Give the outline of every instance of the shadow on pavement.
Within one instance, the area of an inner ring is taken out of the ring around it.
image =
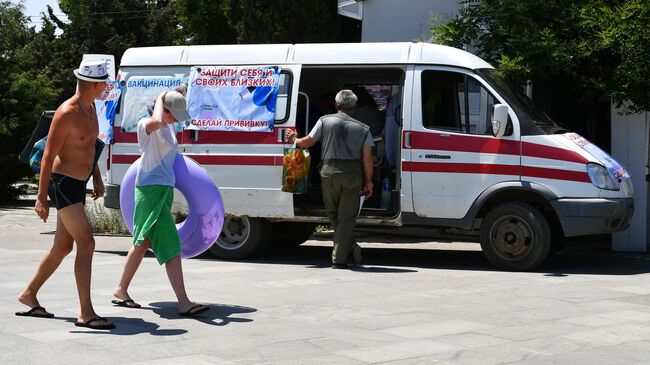
[[[145,333],[155,336],[175,336],[187,333],[187,330],[181,329],[159,329],[159,325],[155,323],[145,321],[141,318],[119,317],[111,316],[106,318],[114,323],[116,327],[110,330],[96,330],[80,327],[73,327],[75,329],[70,331],[70,333],[98,334],[109,335],[120,335],[127,336]],[[72,327],[77,319],[76,318],[70,317],[55,317],[52,319],[64,320],[71,323]]]
[[[8,211],[17,208],[22,208],[29,207],[33,208],[35,205],[36,200],[32,199],[27,199],[23,200],[17,200],[0,202],[0,211]]]
[[[561,277],[573,274],[610,275],[630,275],[650,273],[650,255],[646,253],[614,252],[600,252],[596,249],[590,248],[581,248],[569,247],[564,251],[550,257],[539,267],[534,271],[539,272],[551,277]]]
[[[592,241],[585,239],[570,242],[564,250],[554,255],[550,255],[546,261],[532,272],[559,277],[570,275],[630,275],[650,273],[650,253],[611,252],[608,241]],[[385,247],[367,247],[362,250],[364,268],[354,269],[360,272],[412,272],[413,268],[432,269],[483,271],[499,271],[483,255],[478,244],[476,251],[448,249],[416,248],[398,248],[386,243]],[[330,268],[331,246],[318,246],[302,245],[292,249],[280,249],[273,247],[256,257],[241,262],[270,264],[269,263],[304,265],[314,268]],[[399,237],[399,243],[431,242],[431,239],[421,238],[407,238]],[[357,240],[363,248],[363,242],[382,242],[372,237]],[[207,252],[196,259],[217,260]],[[412,268],[409,270],[395,269],[395,267]]]
[[[417,272],[417,270],[409,269],[402,269],[386,267],[375,267],[364,264],[361,266],[353,267],[348,270],[355,271],[373,273],[398,273]],[[331,268],[331,264],[326,263],[322,264],[307,266],[307,268],[321,269],[327,269]],[[273,263],[273,261],[254,261],[259,263],[262,262]],[[289,263],[293,265],[293,262]],[[301,264],[296,262],[295,264]]]
[[[484,258],[480,251],[466,251],[400,248],[392,247],[388,243],[386,247],[362,248],[363,266],[359,268],[354,268],[353,271],[373,273],[401,273],[416,272],[415,268],[438,268],[464,270],[495,270]],[[273,247],[257,257],[242,261],[246,262],[267,264],[272,263],[302,265],[312,268],[321,268],[330,270],[332,248],[328,246],[318,246],[302,245],[295,248],[274,250]],[[210,254],[203,254],[197,258],[202,259],[215,260]],[[363,241],[358,240],[359,244],[363,247]]]
[[[532,271],[552,277],[561,277],[569,275],[630,275],[650,273],[650,253],[612,252],[608,240],[593,240],[586,238],[572,241],[563,251],[549,257],[542,265]],[[383,247],[367,247],[363,248],[363,267],[354,271],[373,273],[398,273],[413,272],[415,268],[430,269],[485,271],[499,271],[483,255],[478,244],[475,251],[451,249],[445,249],[393,247],[388,243]],[[273,246],[256,257],[239,261],[248,263],[301,265],[310,268],[330,269],[331,246],[312,246],[308,244],[289,249],[278,248]],[[393,242],[405,243],[432,242],[431,238],[406,237],[392,238],[381,234],[378,239],[374,236],[360,237],[356,240],[364,247],[364,242]],[[207,251],[194,259],[219,261]],[[97,251],[100,252],[125,256],[126,251]],[[328,238],[315,235],[312,240],[327,242]]]
[[[239,323],[252,322],[253,320],[249,318],[230,317],[233,315],[241,313],[249,313],[256,312],[257,309],[250,307],[220,304],[205,304],[210,306],[210,310],[192,317],[186,317],[178,315],[178,307],[176,302],[155,302],[149,304],[150,307],[143,306],[142,309],[149,309],[160,316],[161,318],[170,319],[186,319],[199,321],[207,324],[219,326],[224,326],[234,322]]]

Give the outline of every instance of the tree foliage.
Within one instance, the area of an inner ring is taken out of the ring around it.
[[[67,17],[67,21],[60,20],[49,8],[48,18],[60,29],[61,33],[55,42],[61,45],[55,61],[59,63],[60,74],[58,79],[62,84],[66,94],[73,93],[76,82],[71,70],[76,68],[83,54],[93,53],[114,55],[116,64],[119,65],[121,55],[130,47],[173,45],[177,37],[176,30],[178,23],[170,0],[145,1],[139,0],[112,0],[108,1],[92,0],[59,0],[59,6],[61,10]]]
[[[650,36],[650,3],[646,0],[526,0],[484,0],[477,4],[463,8],[459,16],[448,23],[434,28],[433,33],[434,42],[460,47],[468,47],[498,67],[503,74],[517,84],[522,84],[524,80],[531,79],[544,85],[566,85],[558,80],[568,81],[577,99],[588,107],[612,98],[618,105],[630,100],[632,111],[650,110]]]
[[[223,6],[221,1],[217,3],[209,0],[176,0],[174,4],[180,26],[179,34],[182,41],[191,44],[231,44],[236,43],[236,35],[224,12]]]
[[[616,33],[612,36],[616,39],[616,49],[620,56],[620,62],[615,70],[610,89],[614,99],[619,105],[626,100],[633,102],[632,111],[650,111],[650,3],[646,0],[635,0],[627,2],[618,9]]]
[[[122,54],[130,47],[159,46],[190,44],[212,44],[356,41],[360,39],[359,23],[337,15],[335,2],[330,0],[219,0],[57,0],[64,17],[54,14],[50,6],[41,19],[42,27],[38,30],[29,27],[22,6],[7,0],[0,0],[0,137],[0,201],[15,197],[18,191],[11,187],[12,183],[32,172],[15,158],[28,139],[41,113],[55,108],[74,93],[77,82],[71,70],[76,69],[84,53],[113,54],[118,65]]]
[[[222,0],[218,2],[207,0],[176,0],[175,4],[183,31],[184,39],[193,44],[218,44],[283,43],[328,42],[360,41],[360,32],[358,22],[338,15],[336,2],[325,0]]]
[[[55,103],[58,92],[51,78],[52,70],[47,61],[50,50],[49,44],[52,27],[44,27],[40,33],[27,26],[28,19],[23,16],[22,6],[3,0],[0,4],[0,69],[2,73],[0,80],[0,200],[15,197],[19,191],[10,185],[30,171],[16,157],[32,130],[41,112]]]

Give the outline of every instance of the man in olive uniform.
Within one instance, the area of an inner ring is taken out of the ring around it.
[[[361,261],[360,248],[353,239],[353,231],[358,213],[361,193],[365,195],[366,200],[372,193],[373,189],[372,178],[372,148],[374,144],[368,126],[350,117],[357,103],[357,96],[350,90],[341,90],[335,97],[337,113],[321,117],[308,135],[298,139],[294,131],[288,131],[287,136],[289,142],[295,141],[297,147],[306,148],[313,146],[316,142],[321,141],[322,145],[322,166],[320,172],[321,176],[323,197],[331,225],[335,232],[332,259],[332,268],[342,269],[349,268],[348,264],[359,265]]]

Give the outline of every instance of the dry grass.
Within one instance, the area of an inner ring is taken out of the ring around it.
[[[126,225],[124,222],[120,211],[116,209],[105,208],[101,203],[94,202],[85,206],[85,210],[94,233],[114,234],[125,235],[130,234]]]

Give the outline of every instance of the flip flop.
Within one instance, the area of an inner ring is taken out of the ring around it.
[[[101,330],[114,329],[115,325],[112,323],[108,322],[107,318],[102,317],[98,316],[85,322],[83,322],[76,321],[75,326],[79,327],[83,327],[92,329]],[[107,323],[103,324],[98,324],[92,325],[94,324],[92,323],[97,321],[104,321]]]
[[[37,317],[38,318],[53,318],[55,314],[49,313],[42,307],[40,306],[35,306],[28,311],[18,312],[15,313],[16,316]]]
[[[133,299],[129,299],[123,300],[115,299],[111,301],[111,303],[117,306],[129,308],[135,308],[133,309],[141,308],[141,304],[135,303]]]
[[[188,317],[190,317],[195,316],[199,314],[203,313],[209,310],[210,308],[211,307],[199,304],[196,304],[186,311],[178,314],[181,316]]]

